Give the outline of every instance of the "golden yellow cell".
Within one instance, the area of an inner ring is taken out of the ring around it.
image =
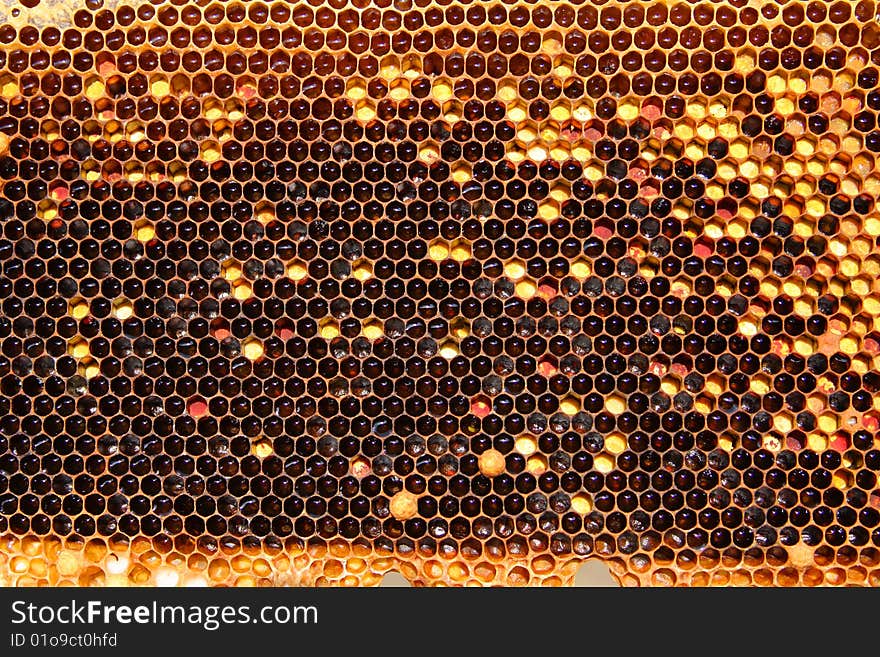
[[[503,473],[506,467],[505,459],[502,453],[494,449],[489,449],[480,454],[478,461],[480,472],[487,477],[495,477]]]
[[[390,511],[392,516],[399,520],[406,520],[415,516],[418,512],[418,498],[413,494],[407,491],[400,491],[393,496],[390,501]]]
[[[135,233],[136,239],[141,242],[148,242],[155,238],[155,229],[153,225],[148,223],[145,223],[136,228]]]
[[[262,357],[264,353],[263,345],[257,339],[249,339],[244,342],[242,346],[242,352],[247,359],[254,361]]]
[[[581,515],[585,515],[591,512],[593,508],[592,500],[590,498],[587,494],[580,493],[572,497],[572,507],[575,512]]]
[[[537,442],[533,436],[522,436],[515,441],[515,448],[517,452],[524,456],[531,456],[537,449]]]
[[[457,344],[453,341],[448,341],[441,345],[439,352],[442,357],[448,360],[455,358],[460,354],[460,351]]]

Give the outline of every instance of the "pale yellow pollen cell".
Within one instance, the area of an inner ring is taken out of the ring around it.
[[[596,456],[594,460],[594,468],[599,472],[604,474],[609,472],[615,467],[615,459],[609,454],[602,453]]]
[[[371,470],[369,462],[365,458],[359,457],[354,459],[350,466],[350,471],[352,475],[358,479],[361,479],[369,474]]]
[[[453,94],[452,84],[447,80],[441,79],[434,82],[432,90],[432,94],[435,100],[442,103],[451,99]]]
[[[561,122],[569,119],[571,115],[570,109],[565,105],[560,104],[556,104],[551,108],[550,115],[551,119]]]
[[[353,277],[358,281],[363,282],[371,278],[373,274],[371,265],[367,261],[357,262],[353,267],[352,272]]]
[[[452,173],[453,181],[459,184],[463,184],[469,181],[472,177],[472,168],[464,164],[460,164],[455,167]]]
[[[515,448],[518,453],[524,456],[529,456],[533,454],[537,451],[537,442],[534,437],[528,435],[518,438],[515,442]]]
[[[90,308],[88,302],[82,299],[71,300],[69,304],[69,312],[70,316],[77,320],[82,320],[89,314]]]
[[[572,263],[570,270],[572,276],[580,281],[585,280],[591,273],[591,268],[588,262],[582,259],[578,259]]]
[[[577,513],[581,515],[585,515],[589,513],[593,510],[593,506],[592,501],[587,494],[580,493],[573,496],[571,501],[572,509]]]
[[[96,361],[90,358],[85,358],[81,364],[80,370],[83,376],[88,380],[89,380],[99,375],[100,371],[100,367]]]
[[[242,349],[244,356],[251,361],[259,360],[258,359],[263,356],[264,350],[262,345],[257,339],[251,339],[244,342]]]
[[[538,206],[538,216],[545,221],[551,221],[559,216],[559,210],[556,206],[556,204],[552,202],[545,202]]]
[[[339,325],[335,321],[331,321],[321,325],[320,331],[321,337],[327,340],[332,340],[339,336],[340,332]]]
[[[233,260],[229,260],[224,263],[222,268],[223,276],[226,280],[233,283],[238,282],[241,278],[243,273],[240,264]]]
[[[453,260],[459,262],[463,262],[471,257],[471,250],[469,245],[463,241],[458,241],[452,245],[450,254]]]
[[[494,477],[504,473],[506,465],[505,459],[502,453],[495,449],[488,449],[478,456],[478,462],[479,468],[482,474],[488,477]]]
[[[605,406],[606,410],[614,415],[618,415],[622,413],[626,410],[626,402],[622,397],[614,395],[616,396],[611,396],[606,399]]]
[[[528,458],[526,465],[527,470],[531,475],[539,476],[548,470],[547,460],[543,455],[535,454]]]
[[[626,450],[627,444],[626,439],[621,434],[611,434],[605,438],[605,449],[612,454],[617,455]]]
[[[574,415],[580,411],[580,405],[578,401],[574,398],[568,397],[563,400],[560,404],[560,411],[566,415],[570,416]]]
[[[104,83],[100,78],[96,77],[87,82],[85,90],[86,97],[93,101],[96,100],[104,95],[106,90]]]
[[[527,279],[523,279],[516,283],[515,290],[516,295],[521,298],[527,300],[532,298],[537,293],[537,287],[533,280]]]
[[[771,435],[766,435],[763,439],[762,444],[763,448],[771,452],[775,453],[779,452],[782,448],[782,442],[777,436]]]
[[[363,327],[361,332],[364,337],[371,341],[377,340],[383,336],[384,332],[382,326],[377,322],[368,322]]]
[[[89,346],[88,342],[78,337],[77,339],[73,340],[68,343],[68,354],[77,359],[81,359],[86,358],[89,354]]]
[[[450,360],[458,356],[460,352],[457,345],[453,341],[448,341],[440,346],[439,352],[442,357],[448,360]]]
[[[308,268],[303,262],[296,261],[287,266],[287,274],[289,278],[295,282],[298,282],[304,279],[308,276]]]
[[[275,214],[271,208],[265,208],[257,212],[257,220],[262,224],[267,224],[275,219]]]
[[[430,142],[426,142],[419,147],[419,159],[427,164],[430,164],[440,159],[440,151],[438,150],[436,145]]]
[[[827,436],[819,433],[813,433],[809,435],[808,434],[807,443],[808,448],[816,452],[821,452],[827,449],[828,445],[828,441]]]
[[[148,223],[144,223],[135,229],[135,236],[138,241],[143,242],[148,242],[155,237],[155,229],[153,225]]]
[[[636,119],[639,114],[639,107],[637,103],[633,98],[620,103],[617,108],[618,114],[623,121],[631,121]]]
[[[428,251],[429,257],[433,260],[439,262],[449,258],[450,254],[450,250],[448,246],[445,242],[439,241],[430,245]]]
[[[17,80],[11,76],[3,76],[0,80],[0,94],[4,99],[9,100],[19,95],[21,91]]]
[[[120,298],[115,301],[113,305],[113,315],[118,319],[123,321],[130,318],[133,313],[133,307],[130,301],[124,298]]]
[[[418,512],[418,498],[413,494],[405,490],[397,493],[390,499],[390,511],[393,517],[399,520],[406,520],[415,516]]]
[[[469,336],[469,328],[467,320],[459,318],[450,322],[450,327],[452,335],[459,340]]]
[[[525,277],[526,271],[525,263],[520,260],[512,260],[504,265],[504,272],[506,277],[515,282],[519,281]]]
[[[152,95],[157,98],[161,98],[169,95],[171,88],[169,82],[163,78],[156,78],[151,82],[150,89]]]
[[[240,282],[234,285],[233,292],[234,298],[240,301],[244,301],[250,298],[253,294],[252,289],[248,283]]]
[[[253,443],[251,450],[251,454],[261,459],[266,458],[274,453],[271,441],[263,439]]]
[[[848,472],[844,470],[837,470],[832,477],[832,486],[841,490],[846,490],[850,488],[852,484],[852,475]]]
[[[219,144],[214,141],[206,141],[201,146],[201,156],[204,161],[209,163],[214,162],[219,160],[221,156],[221,150]]]

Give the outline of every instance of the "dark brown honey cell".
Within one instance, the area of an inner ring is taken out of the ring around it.
[[[570,584],[583,560],[601,558],[624,585],[880,585],[880,405],[880,273],[878,32],[875,2],[558,2],[262,2],[18,0],[0,13],[0,584],[191,584],[376,585],[390,569],[418,584]]]

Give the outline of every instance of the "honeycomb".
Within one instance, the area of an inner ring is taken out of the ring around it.
[[[271,1],[7,0],[0,11],[0,579],[3,585],[375,585],[391,570],[417,585],[566,585],[585,560],[600,559],[623,585],[880,585],[880,248],[879,175],[880,29],[874,0],[579,1],[339,0]]]

